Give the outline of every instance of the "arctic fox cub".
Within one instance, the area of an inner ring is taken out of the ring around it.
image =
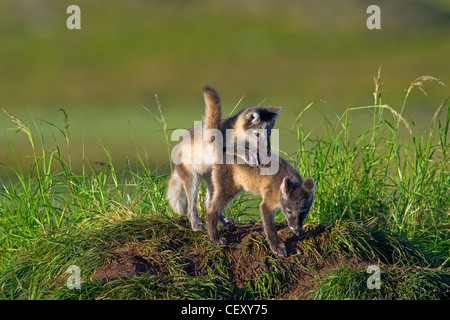
[[[247,146],[247,150],[256,150],[259,142],[263,141],[267,148],[267,153],[270,154],[270,147],[269,138],[276,119],[281,112],[281,108],[273,107],[263,107],[259,106],[248,108],[232,116],[222,119],[220,98],[213,88],[207,86],[202,90],[205,102],[205,117],[203,123],[194,127],[185,135],[172,154],[175,154],[178,159],[168,183],[167,197],[171,206],[175,212],[181,216],[185,215],[187,210],[189,219],[193,230],[200,230],[205,228],[197,213],[197,197],[200,180],[205,180],[207,191],[205,204],[207,209],[211,203],[212,196],[214,191],[211,179],[211,172],[215,163],[222,158],[223,150],[235,144],[243,143]],[[243,162],[255,167],[260,165],[259,156],[253,152],[247,152],[242,155],[238,155]],[[225,228],[234,228],[234,221],[220,214],[218,223]],[[231,131],[231,137],[228,136]],[[186,196],[188,201],[186,205]],[[228,139],[224,139],[226,135]]]
[[[299,173],[280,157],[272,156],[272,161],[279,161],[279,170],[273,175],[260,175],[260,168],[250,166],[246,164],[215,164],[212,173],[212,181],[214,189],[214,195],[206,217],[206,229],[211,240],[215,243],[221,245],[227,245],[226,239],[218,235],[217,225],[223,211],[239,192],[245,191],[261,195],[262,199],[260,207],[266,239],[272,251],[279,256],[287,256],[285,245],[280,242],[275,229],[274,216],[274,210],[280,207],[284,214],[289,227],[296,236],[300,235],[303,226],[303,222],[309,211],[313,201],[315,186],[314,181],[310,178],[303,180]]]

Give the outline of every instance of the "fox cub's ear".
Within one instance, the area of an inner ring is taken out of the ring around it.
[[[302,184],[302,189],[308,194],[310,194],[314,193],[315,189],[315,184],[312,178],[308,178],[304,180]]]
[[[272,114],[272,118],[275,119],[279,116],[282,110],[282,108],[280,107],[274,107],[270,106],[266,108],[269,113]]]
[[[260,114],[258,112],[254,111],[250,111],[245,115],[245,119],[252,124],[260,123]]]
[[[280,185],[280,190],[282,194],[285,198],[288,198],[288,196],[293,188],[293,184],[289,177],[285,177],[282,182],[281,187]]]

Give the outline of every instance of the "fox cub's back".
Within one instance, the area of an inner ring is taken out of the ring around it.
[[[231,178],[232,176],[232,182],[236,187],[252,193],[263,195],[272,192],[278,196],[279,188],[285,176],[289,176],[294,180],[301,181],[301,178],[295,170],[280,157],[273,155],[271,161],[275,161],[279,162],[278,171],[271,175],[261,175],[260,171],[261,167],[254,167],[244,164],[230,164],[226,165],[228,168],[224,175],[220,175],[223,177],[227,176]],[[267,164],[271,166],[271,163]]]

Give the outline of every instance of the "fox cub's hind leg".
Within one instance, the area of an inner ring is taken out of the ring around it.
[[[206,191],[205,202],[204,200],[206,210],[208,211],[212,203],[213,196],[214,192],[214,190],[212,182],[211,172],[205,173],[202,177],[205,182],[206,186]]]
[[[188,216],[191,224],[191,228],[195,231],[204,230],[204,225],[201,221],[198,215],[197,208],[197,196],[199,185],[199,177],[192,174],[182,166],[178,166],[178,174],[182,181],[183,182],[184,190],[188,200]]]

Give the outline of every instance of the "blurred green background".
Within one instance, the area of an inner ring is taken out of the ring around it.
[[[432,75],[450,85],[450,2],[446,0],[375,1],[355,0],[329,1],[257,0],[245,1],[230,0],[224,1],[94,1],[1,0],[0,5],[0,107],[34,127],[33,119],[44,119],[63,128],[63,114],[57,111],[62,107],[69,115],[72,165],[81,166],[83,155],[93,163],[108,161],[102,145],[107,146],[114,161],[120,164],[137,159],[133,136],[140,154],[148,159],[151,167],[163,172],[168,166],[168,156],[161,125],[150,112],[159,115],[154,95],[158,94],[169,129],[192,127],[194,120],[201,120],[204,110],[201,89],[206,84],[216,87],[222,99],[224,115],[228,115],[242,98],[237,110],[258,104],[284,107],[276,126],[280,128],[281,148],[289,153],[295,152],[295,135],[289,132],[297,114],[313,101],[319,101],[302,116],[302,126],[313,136],[320,136],[325,129],[321,113],[331,117],[349,107],[373,104],[373,77],[382,65],[383,101],[397,110],[401,109],[405,90],[413,80],[422,75]],[[431,83],[426,85],[427,97],[417,90],[408,99],[404,114],[413,121],[419,130],[425,130],[437,107],[450,95],[448,88]],[[25,164],[32,151],[26,136],[7,129],[14,127],[12,121],[2,112],[0,116],[0,163],[16,163],[8,144],[12,146],[18,159]],[[81,30],[67,30],[66,25],[66,7],[76,3],[81,9]],[[381,7],[381,30],[368,30],[366,9],[372,3]],[[60,145],[64,146],[64,139],[48,124],[36,120],[36,124],[47,132],[46,140],[51,146],[54,132]],[[372,123],[371,114],[355,112],[352,120],[361,128]]]

